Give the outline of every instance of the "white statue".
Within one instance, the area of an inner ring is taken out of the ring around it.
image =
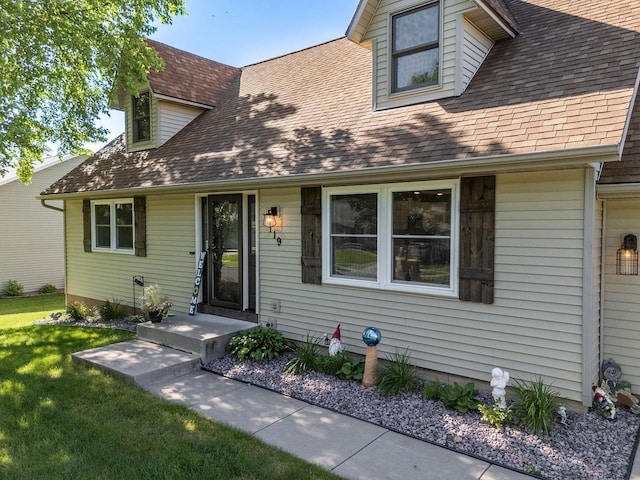
[[[330,356],[334,356],[344,350],[344,348],[341,343],[341,338],[340,325],[339,323],[336,329],[330,342],[328,350]]]
[[[558,409],[558,415],[560,418],[560,423],[564,425],[567,425],[567,414],[566,407],[562,405],[560,405]]]
[[[504,410],[506,407],[506,388],[507,384],[510,380],[509,373],[497,367],[492,370],[492,378],[490,384],[492,388],[493,386],[492,395],[495,403],[499,409]]]

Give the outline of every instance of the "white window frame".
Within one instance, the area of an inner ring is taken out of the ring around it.
[[[344,187],[329,187],[323,189],[322,210],[323,240],[322,264],[323,274],[322,283],[327,284],[366,288],[453,297],[458,296],[459,234],[460,179],[450,180],[417,182]],[[450,281],[448,286],[413,284],[393,282],[393,229],[392,206],[394,192],[429,190],[439,189],[451,190],[451,229],[450,252]],[[363,194],[372,193],[377,194],[377,252],[377,279],[366,279],[346,278],[332,275],[331,230],[331,197],[335,195]]]
[[[122,199],[94,200],[91,201],[91,229],[92,251],[100,252],[104,252],[135,255],[135,206],[133,198],[120,198]],[[132,248],[117,248],[116,220],[115,207],[116,204],[131,204],[132,210],[132,237],[133,239]],[[97,237],[96,230],[95,205],[110,205],[110,248],[102,247],[98,247],[96,244]]]

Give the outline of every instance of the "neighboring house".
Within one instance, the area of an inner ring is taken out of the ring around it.
[[[41,191],[68,173],[89,157],[84,155],[65,158],[61,162],[57,157],[44,159],[42,164],[35,169],[31,184],[25,185],[14,174],[0,179],[0,265],[0,294],[9,280],[15,280],[23,286],[25,292],[35,292],[46,284],[51,284],[60,289],[64,287],[65,275],[64,252],[63,201],[46,201],[47,204],[59,210],[45,208],[37,198]]]
[[[640,1],[603,2],[576,0],[361,0],[346,37],[237,70],[151,41],[166,62],[166,71],[152,74],[139,97],[121,98],[118,106],[126,112],[127,133],[42,193],[45,199],[64,199],[66,216],[67,299],[96,303],[115,297],[130,302],[134,274],[161,285],[180,313],[188,310],[199,251],[209,252],[200,311],[270,322],[294,340],[329,333],[341,322],[343,342],[350,351],[365,352],[360,333],[371,324],[382,331],[381,355],[408,349],[415,364],[442,374],[485,380],[496,365],[525,380],[540,374],[566,398],[589,406],[602,358],[612,356],[622,364],[624,375],[640,392],[640,319],[636,316],[640,278],[615,274],[615,251],[626,233],[640,234],[640,200],[603,201],[596,189],[600,173],[637,157],[640,126],[631,114],[636,97],[640,59]],[[607,192],[639,192],[606,185]],[[275,230],[270,225],[267,213],[277,213]]]

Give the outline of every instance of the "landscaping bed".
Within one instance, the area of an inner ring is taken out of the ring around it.
[[[640,417],[620,408],[615,421],[609,421],[596,411],[581,413],[568,411],[566,425],[559,422],[554,423],[548,434],[535,434],[519,427],[511,422],[499,430],[482,420],[479,411],[463,413],[446,409],[441,402],[423,399],[423,382],[413,391],[383,397],[376,388],[365,388],[358,382],[312,371],[296,375],[284,373],[287,363],[295,356],[289,353],[272,360],[264,361],[241,360],[230,355],[204,365],[205,370],[272,390],[335,411],[444,447],[535,476],[547,479],[622,480],[628,478],[640,425]],[[480,401],[486,405],[492,402],[490,396],[481,394]]]

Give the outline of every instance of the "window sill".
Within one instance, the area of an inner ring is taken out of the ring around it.
[[[390,99],[398,99],[407,98],[420,95],[429,94],[435,93],[443,89],[442,83],[438,83],[437,85],[433,85],[411,89],[407,89],[395,92],[389,92],[387,96]]]
[[[431,296],[454,298],[458,298],[457,286],[441,287],[404,284],[400,283],[384,283],[372,280],[372,281],[350,279],[344,278],[327,277],[322,279],[322,283],[325,285],[340,286],[379,291],[386,291],[392,293],[396,293]]]
[[[94,247],[91,252],[100,253],[118,254],[123,255],[134,255],[135,253],[134,249],[126,249],[128,250],[122,249],[111,249]]]

